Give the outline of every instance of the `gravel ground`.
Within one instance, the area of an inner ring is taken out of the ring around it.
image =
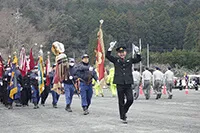
[[[84,117],[80,104],[80,99],[75,95],[73,100],[72,107],[73,112],[69,113],[65,111],[65,100],[64,95],[61,96],[58,105],[57,109],[53,108],[51,104],[52,100],[51,95],[49,95],[45,107],[42,106],[38,109],[34,110],[32,103],[27,107],[16,107],[15,106],[13,110],[9,110],[0,104],[0,133],[67,133],[93,133],[97,132],[102,133],[166,133],[200,133],[200,91],[189,90],[189,94],[187,96],[184,91],[174,90],[174,96],[172,100],[167,99],[167,95],[163,95],[161,99],[155,101],[155,95],[151,96],[150,100],[146,101],[142,94],[140,97],[133,105],[130,109],[127,115],[128,117],[128,124],[122,124],[119,118],[117,98],[115,97],[111,97],[110,90],[104,90],[105,97],[93,97],[91,106],[89,110],[90,114]]]

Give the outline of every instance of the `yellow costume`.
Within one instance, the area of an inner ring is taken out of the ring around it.
[[[116,84],[113,84],[114,76],[114,72],[115,72],[114,68],[112,68],[109,70],[109,74],[107,78],[107,84],[111,85],[110,86],[110,89],[113,97],[115,97],[117,94],[116,88]]]

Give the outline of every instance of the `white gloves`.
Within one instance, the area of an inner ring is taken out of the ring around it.
[[[11,76],[11,73],[8,73],[8,76]]]
[[[69,76],[69,79],[72,80],[73,78],[73,76]]]
[[[140,50],[139,47],[135,46],[134,49],[134,50],[136,54],[140,54]]]
[[[0,86],[3,86],[3,82],[0,82]]]
[[[62,88],[64,88],[64,83],[61,84]]]
[[[108,50],[108,51],[112,51],[112,50],[117,42],[117,41],[113,42],[110,42],[110,46]]]
[[[93,71],[94,69],[94,68],[90,66],[89,69],[89,71]]]

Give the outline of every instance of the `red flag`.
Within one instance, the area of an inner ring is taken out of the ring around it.
[[[49,75],[50,71],[50,63],[49,54],[48,57],[46,61],[46,85],[49,86],[50,84],[50,79]]]
[[[104,78],[104,70],[105,72],[104,65],[104,58],[103,51],[101,46],[100,39],[98,39],[96,51],[96,59],[97,71],[99,76],[97,77],[99,77],[99,81]]]
[[[29,66],[30,70],[29,70],[30,72],[33,68],[34,70],[35,62],[34,64],[34,59],[32,53],[32,49],[31,47],[29,58],[30,59]]]
[[[2,57],[0,55],[0,78],[2,79],[4,71],[4,66]]]
[[[20,69],[22,77],[24,77],[27,73],[27,62],[25,61],[22,67],[22,69]]]

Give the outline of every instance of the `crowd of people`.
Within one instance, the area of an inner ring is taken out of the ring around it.
[[[7,64],[3,66],[4,70],[2,77],[0,79],[0,101],[9,109],[13,109],[13,102],[15,102],[17,106],[29,106],[29,102],[34,104],[34,109],[39,109],[39,102],[43,107],[50,92],[52,95],[52,102],[53,108],[57,108],[57,104],[61,93],[64,93],[65,97],[66,104],[65,111],[72,112],[71,104],[72,104],[73,95],[76,94],[80,95],[81,99],[81,104],[83,111],[83,115],[88,115],[94,88],[96,93],[99,93],[103,96],[102,86],[100,86],[100,82],[98,79],[97,73],[94,68],[94,67],[89,64],[89,56],[85,54],[81,56],[82,61],[79,63],[75,63],[75,59],[71,58],[68,58],[68,62],[69,66],[67,72],[67,74],[62,77],[64,77],[61,83],[60,91],[54,90],[55,76],[57,67],[57,63],[53,65],[51,71],[48,71],[44,70],[44,80],[45,84],[44,89],[40,94],[39,81],[40,77],[38,71],[38,65],[35,66],[34,69],[28,72],[23,76],[20,71],[19,66],[17,66],[17,61],[13,58],[11,65]],[[161,98],[162,92],[162,86],[166,85],[167,90],[169,99],[172,99],[172,88],[174,84],[174,75],[170,68],[163,74],[157,66],[156,69],[153,73],[149,71],[149,68],[146,68],[141,74],[136,68],[132,72],[132,64],[137,63],[141,61],[141,56],[138,50],[135,50],[135,57],[127,58],[126,55],[126,47],[122,46],[116,48],[117,53],[117,57],[112,56],[111,52],[117,42],[111,42],[110,47],[107,52],[105,57],[115,65],[109,70],[109,74],[106,78],[106,82],[110,89],[113,97],[118,96],[119,111],[120,117],[123,123],[127,123],[126,119],[128,119],[126,115],[128,111],[134,100],[138,99],[139,95],[139,88],[142,86],[145,97],[148,100],[150,97],[151,85],[156,94],[156,99]],[[47,84],[47,74],[50,81]],[[12,87],[15,83],[16,89]]]

